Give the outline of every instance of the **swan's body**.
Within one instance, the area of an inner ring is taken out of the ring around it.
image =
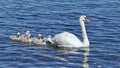
[[[54,44],[58,46],[59,47],[81,47],[79,46],[83,44],[82,43],[74,34],[67,32],[63,32],[59,34],[56,34],[54,38],[53,37]]]
[[[82,30],[83,38],[83,42],[80,41],[74,34],[67,32],[63,32],[59,34],[56,34],[54,38],[52,40],[56,46],[57,45],[59,47],[88,47],[89,46],[89,42],[86,31],[85,27],[84,22],[85,21],[89,22],[88,18],[85,17],[87,16],[81,16],[80,19],[79,19]]]

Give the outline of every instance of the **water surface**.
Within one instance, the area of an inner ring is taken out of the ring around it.
[[[120,27],[119,23],[120,19],[120,1],[118,0],[91,0],[76,0],[78,1],[72,0],[42,0],[0,0],[0,67],[3,68],[120,68],[120,45]],[[14,35],[18,32],[24,33],[28,30],[31,31],[32,37],[38,35],[36,34],[40,33],[45,37],[49,35],[55,36],[54,35],[61,32],[66,31],[70,32],[74,34],[82,40],[81,28],[79,26],[79,19],[78,21],[80,15],[85,15],[89,17],[91,21],[91,22],[86,24],[86,27],[88,35],[90,42],[90,47],[88,48],[69,49],[63,48],[62,49],[50,47],[43,47],[32,44],[29,47],[27,44],[23,43],[18,43],[17,41],[13,41],[9,39],[9,36],[14,34]]]

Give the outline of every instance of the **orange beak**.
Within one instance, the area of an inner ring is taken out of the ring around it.
[[[90,22],[89,18],[86,17],[85,19],[87,23],[88,22],[89,23]]]

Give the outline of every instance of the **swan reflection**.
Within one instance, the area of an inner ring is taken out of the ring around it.
[[[88,61],[88,57],[90,49],[89,47],[85,48],[81,48],[85,51],[83,54],[83,68],[88,68],[89,66]]]
[[[80,49],[78,48],[74,48],[62,47],[59,47],[55,48],[57,51],[65,54],[71,54],[69,53],[73,54],[77,54],[79,52],[76,52]]]
[[[82,62],[83,63],[82,66],[84,68],[89,68],[88,59],[88,57],[90,49],[89,47],[86,47],[82,48],[57,48],[55,49],[59,52],[61,52],[65,54],[79,54],[81,53],[77,51],[82,50],[83,59]],[[58,56],[57,55],[57,57],[58,57]],[[63,59],[63,58],[62,57],[62,59]],[[65,59],[64,58],[64,60],[65,60]]]

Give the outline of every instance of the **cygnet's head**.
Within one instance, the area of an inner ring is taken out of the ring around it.
[[[20,32],[18,32],[17,35],[18,38],[20,36]]]
[[[38,33],[38,37],[41,37],[43,35],[39,34]]]
[[[26,31],[26,34],[30,34],[30,31]]]

